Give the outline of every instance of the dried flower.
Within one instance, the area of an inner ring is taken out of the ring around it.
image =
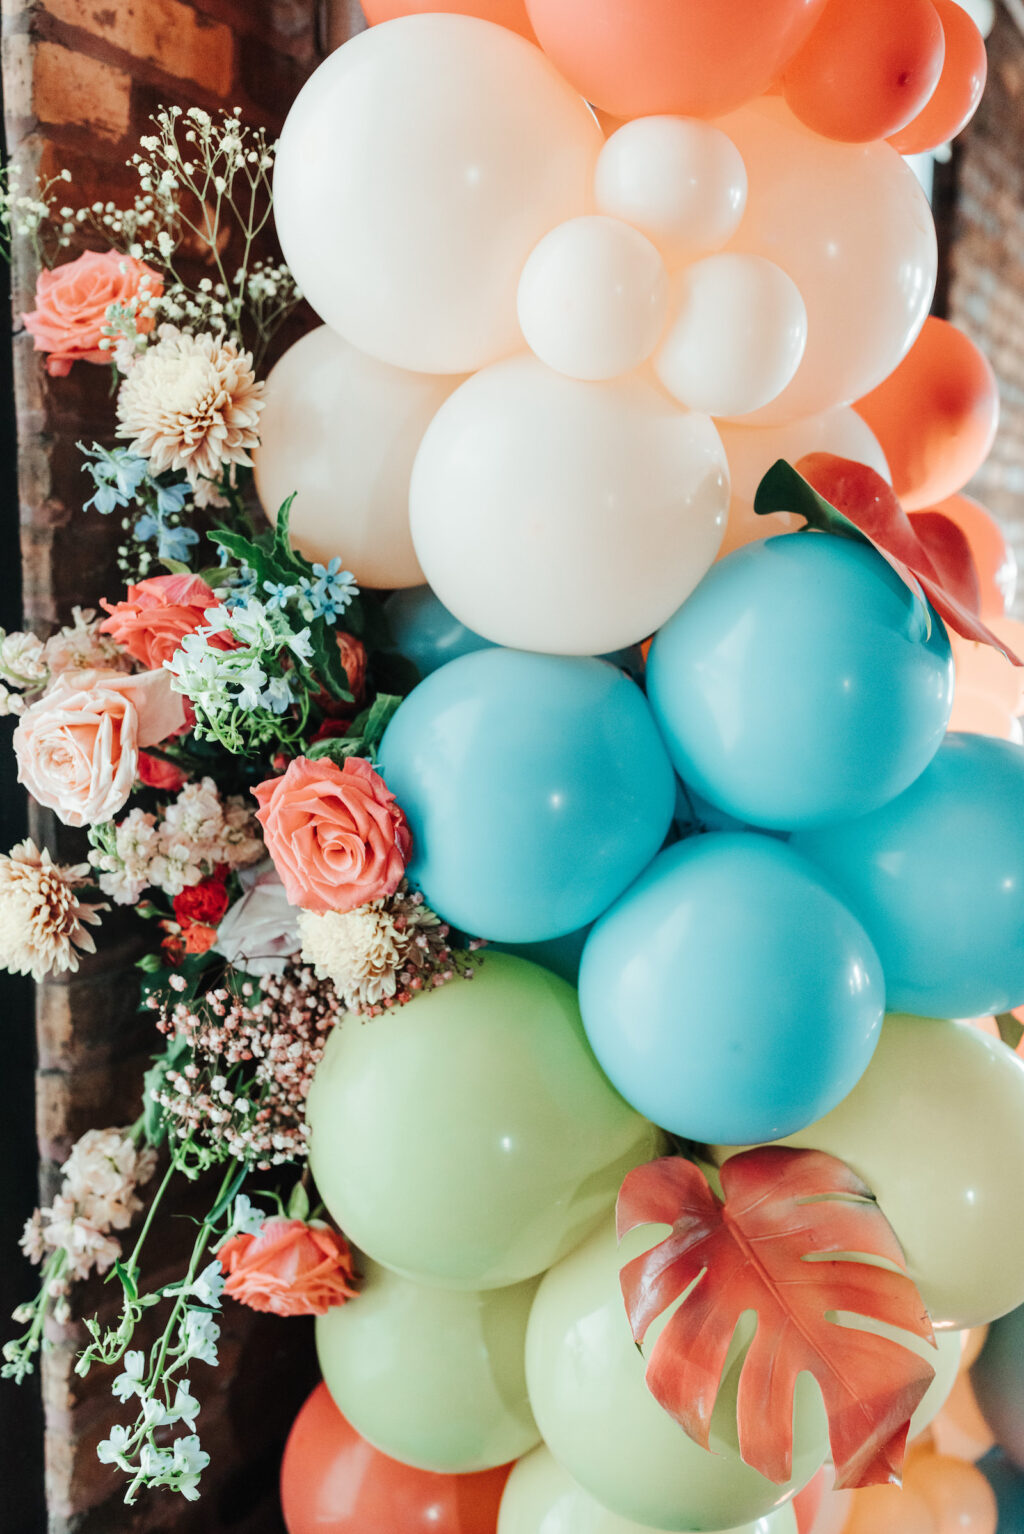
[[[46,850],[40,851],[30,839],[15,846],[9,855],[0,857],[0,965],[14,973],[31,974],[38,981],[48,974],[78,970],[79,952],[95,952],[95,942],[86,927],[100,925],[99,912],[109,908],[104,904],[84,903],[77,892],[88,880],[88,865],[67,866],[54,864]]]

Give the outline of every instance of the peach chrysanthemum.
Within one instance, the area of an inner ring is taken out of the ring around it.
[[[264,383],[255,378],[252,356],[227,339],[207,334],[194,336],[163,326],[159,341],[145,350],[121,386],[117,399],[118,437],[131,439],[130,452],[148,460],[153,477],[168,471],[185,473],[200,505],[218,501],[215,485],[236,465],[250,465],[249,451],[258,444],[258,418],[263,406]]]
[[[95,942],[86,927],[99,925],[99,912],[109,908],[104,904],[90,904],[80,901],[76,890],[90,879],[87,865],[65,866],[53,864],[48,851],[40,851],[30,839],[16,845],[8,856],[0,856],[0,966],[14,973],[31,974],[38,981],[48,974],[78,969],[79,951],[95,952]]]

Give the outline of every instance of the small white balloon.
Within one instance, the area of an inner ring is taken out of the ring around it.
[[[652,116],[628,122],[609,137],[598,159],[595,175],[595,201],[599,210],[630,223],[650,238],[674,266],[724,247],[738,227],[746,204],[747,178],[741,154],[725,133],[705,122],[680,117]]]
[[[428,428],[414,466],[410,494],[410,515],[414,544],[427,580],[446,607],[467,627],[500,645],[550,653],[603,654],[645,639],[678,608],[709,568],[721,540],[728,495],[725,454],[710,418],[680,410],[655,384],[636,373],[602,384],[566,379],[527,353],[477,373],[450,397]]]
[[[516,312],[516,290],[523,263],[540,238],[558,223],[586,211],[602,135],[593,114],[536,46],[509,30],[464,14],[415,14],[384,23],[353,37],[324,61],[297,96],[282,131],[274,176],[275,216],[282,249],[303,293],[323,320],[361,350],[397,366],[428,373],[465,373],[517,350],[522,345]]]
[[[791,278],[774,263],[760,256],[729,253],[709,256],[685,269],[677,279],[673,305],[674,317],[653,362],[659,378],[672,395],[689,408],[722,417],[742,416],[768,404],[789,384],[799,366],[807,340],[807,314],[800,292]]]
[[[268,376],[260,426],[261,444],[254,454],[255,487],[266,512],[273,521],[281,504],[294,493],[290,529],[295,545],[308,559],[326,562],[337,554],[366,588],[401,588],[423,583],[409,528],[408,499],[411,469],[423,433],[439,407],[461,381],[458,377],[415,374],[362,354],[325,326],[305,335],[284,354]]]
[[[891,477],[884,452],[867,424],[851,406],[837,408],[781,426],[755,427],[725,422],[716,422],[726,453],[730,472],[731,498],[726,531],[719,558],[750,542],[803,526],[802,518],[786,511],[758,517],[753,506],[756,491],[765,473],[780,458],[794,464],[809,453],[826,452],[870,466],[891,484]]]
[[[661,336],[667,315],[669,281],[664,262],[652,242],[628,224],[606,216],[582,216],[559,225],[542,239],[526,262],[518,288],[518,315],[523,334],[532,351],[548,366],[571,377],[592,381],[611,379],[636,368],[651,355]]]

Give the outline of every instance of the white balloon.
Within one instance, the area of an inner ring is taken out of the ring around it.
[[[426,433],[414,466],[410,495],[410,517],[415,548],[428,581],[444,605],[467,627],[500,645],[552,653],[602,654],[642,640],[667,620],[707,571],[720,543],[728,498],[725,454],[710,418],[680,410],[652,383],[635,373],[608,383],[583,383],[555,373],[529,354],[486,368],[462,385],[442,407]]]
[[[723,247],[733,235],[742,217],[747,195],[747,177],[741,154],[725,133],[707,123],[682,117],[654,116],[629,121],[610,136],[600,154],[595,174],[595,202],[599,209],[634,225],[651,239],[670,262],[677,265]]]
[[[594,381],[614,378],[639,366],[653,352],[664,328],[668,303],[668,276],[663,260],[651,242],[631,226],[613,218],[592,215],[576,218],[558,226],[543,238],[531,254],[522,273],[518,291],[518,317],[527,344],[549,367],[574,378]]]
[[[365,588],[401,588],[423,583],[409,528],[408,491],[413,461],[424,431],[441,404],[461,381],[458,377],[415,374],[366,356],[326,327],[318,327],[289,348],[269,374],[260,422],[261,443],[254,455],[255,488],[271,521],[286,498],[295,493],[289,525],[294,544],[307,558],[324,562],[338,555]]]
[[[600,1504],[563,1469],[545,1446],[541,1445],[516,1463],[506,1485],[499,1512],[497,1534],[666,1534],[623,1517]],[[790,1503],[763,1517],[730,1530],[725,1534],[798,1534],[795,1513]]]
[[[717,416],[744,416],[774,400],[794,377],[807,341],[807,313],[797,285],[779,266],[761,256],[727,253],[710,256],[687,267],[677,278],[673,300],[674,317],[653,364],[665,388],[685,406]]]
[[[865,421],[851,407],[838,408],[782,426],[755,427],[727,422],[716,422],[729,462],[731,495],[727,527],[719,558],[750,542],[804,525],[801,517],[785,512],[758,517],[752,508],[757,487],[768,469],[781,458],[795,465],[805,455],[823,451],[869,465],[891,484],[891,476],[883,450]]]
[[[286,258],[302,291],[322,319],[361,350],[401,367],[431,373],[465,373],[521,347],[515,291],[524,261],[539,239],[555,225],[587,210],[592,172],[603,138],[593,114],[537,48],[507,29],[464,15],[417,14],[380,24],[351,39],[325,60],[300,92],[287,118],[278,149],[274,183],[276,226]]]

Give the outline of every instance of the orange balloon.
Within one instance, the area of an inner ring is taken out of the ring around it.
[[[951,732],[978,734],[1019,744],[1024,743],[1024,733],[1017,718],[997,701],[991,698],[967,692],[957,691],[948,727]]]
[[[654,0],[527,0],[527,11],[541,45],[563,75],[595,106],[621,119],[662,113],[706,117],[731,111],[767,90],[805,39],[824,8],[825,0]]]
[[[878,1485],[860,1489],[854,1493],[850,1515],[842,1534],[939,1534],[939,1526],[928,1504],[917,1492],[906,1487],[902,1489],[887,1485]]]
[[[985,1476],[971,1464],[947,1455],[927,1453],[908,1461],[904,1483],[906,1488],[923,1499],[936,1522],[938,1534],[996,1534],[998,1511],[994,1492]]]
[[[907,126],[922,110],[939,83],[944,55],[943,27],[930,0],[850,0],[830,0],[811,36],[786,68],[783,83],[787,105],[804,124],[826,137],[846,142],[865,142],[884,138]]]
[[[907,511],[930,508],[960,489],[983,463],[995,437],[999,410],[996,378],[987,360],[970,339],[950,323],[930,316],[904,359],[880,385],[854,405],[875,434],[888,460],[896,493]]]
[[[1002,615],[1013,603],[1016,591],[1018,571],[1016,557],[995,518],[979,503],[966,495],[959,494],[948,497],[929,509],[942,513],[957,524],[968,540],[978,573],[982,616],[988,620]]]
[[[889,137],[889,142],[902,154],[913,154],[932,150],[958,135],[973,116],[981,99],[987,76],[987,56],[983,37],[971,16],[957,0],[932,0],[944,33],[945,41],[945,57],[938,85],[922,110],[907,126]]]
[[[429,12],[467,15],[492,22],[519,33],[531,41],[537,41],[527,15],[524,0],[361,0],[362,9],[371,25],[409,15]]]
[[[287,1534],[416,1534],[495,1534],[500,1501],[511,1466],[468,1475],[433,1474],[402,1465],[380,1453],[356,1433],[336,1407],[325,1385],[321,1383],[306,1400],[291,1430],[281,1468],[281,1502]]]

